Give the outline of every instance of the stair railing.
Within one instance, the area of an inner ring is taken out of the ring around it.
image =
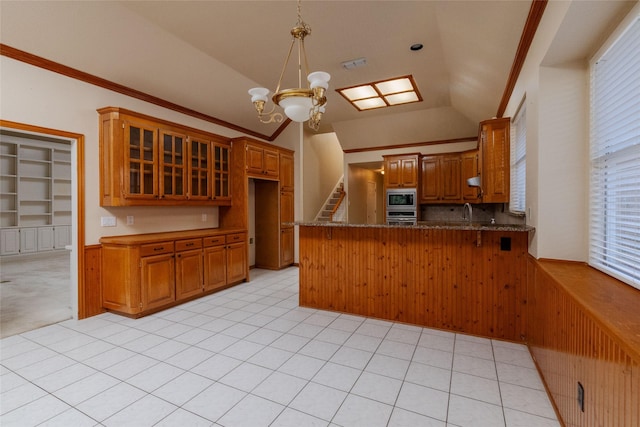
[[[330,211],[329,219],[332,223],[334,220],[334,216],[340,207],[345,197],[346,193],[343,189],[342,191],[341,189],[339,198],[331,212]]]
[[[344,175],[340,177],[340,178],[335,185],[327,198],[323,204],[320,210],[317,214],[314,220],[314,221],[318,221],[322,214],[326,206],[329,204],[332,197],[335,192],[340,188],[343,183],[343,181]]]

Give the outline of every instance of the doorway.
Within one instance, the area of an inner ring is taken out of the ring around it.
[[[367,224],[377,224],[377,186],[376,182],[369,181],[367,184]]]
[[[1,247],[0,302],[1,306],[0,323],[0,337],[5,337],[21,333],[78,316],[78,248],[78,159],[82,152],[82,139],[66,137],[76,135],[58,131],[40,132],[45,129],[24,125],[3,122],[0,131],[0,199],[2,210],[0,221]]]

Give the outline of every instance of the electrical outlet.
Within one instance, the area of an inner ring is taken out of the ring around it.
[[[126,219],[126,224],[129,225],[133,225],[134,223],[134,216],[127,216]]]
[[[253,244],[254,242],[254,238],[251,237],[249,240],[249,244]]]
[[[208,221],[207,220],[207,214],[205,213],[203,213],[201,217],[201,221],[204,222]]]
[[[584,412],[584,389],[583,385],[579,382],[577,383],[578,387],[578,395],[577,399],[579,407],[582,412]]]
[[[101,226],[104,227],[115,227],[116,225],[116,217],[110,216],[105,216],[101,217]]]

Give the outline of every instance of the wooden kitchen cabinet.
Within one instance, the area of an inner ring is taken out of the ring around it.
[[[213,157],[213,199],[220,202],[231,203],[231,173],[230,166],[231,162],[230,158],[231,152],[230,147],[222,144],[212,143]]]
[[[480,123],[481,179],[483,192],[482,203],[508,203],[510,192],[510,118],[501,118],[484,121]]]
[[[420,203],[459,203],[461,200],[461,159],[459,155],[455,154],[448,154],[446,155],[422,156],[420,164],[420,176],[421,180],[420,191]]]
[[[384,167],[385,173],[384,177],[385,183],[385,188],[417,188],[418,184],[418,154],[409,154],[411,155],[389,156],[383,156],[384,160]]]
[[[203,292],[203,263],[202,242],[201,238],[192,239],[177,241],[175,243],[175,277],[176,299],[180,300],[194,296]]]
[[[207,229],[185,231],[122,236],[101,237],[102,249],[102,304],[105,309],[129,315],[140,316],[180,303],[248,279],[246,230],[238,230]]]
[[[279,152],[275,150],[259,145],[251,144],[252,143],[246,145],[246,161],[247,173],[253,175],[260,177],[277,178],[279,175]]]
[[[98,110],[100,117],[100,200],[101,206],[170,205],[229,205],[231,201],[228,170],[224,171],[224,162],[228,168],[231,142],[226,138],[116,107],[107,107]],[[221,159],[218,163],[211,157],[216,147],[220,148]],[[221,165],[221,170],[214,170],[214,165]]]
[[[478,150],[472,150],[461,154],[461,173],[462,195],[463,202],[476,203],[480,202],[479,193],[480,195],[480,189],[476,187],[470,187],[467,183],[467,179],[478,176],[479,174],[479,154]]]
[[[280,152],[280,174],[279,172],[280,187],[281,191],[294,191],[294,158],[292,154],[284,153]]]

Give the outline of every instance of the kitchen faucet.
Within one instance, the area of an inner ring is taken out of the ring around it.
[[[469,216],[468,217],[469,224],[470,223],[472,222],[472,205],[471,207],[470,203],[465,203],[463,207],[463,220],[466,220],[467,218],[466,212],[468,207]]]

